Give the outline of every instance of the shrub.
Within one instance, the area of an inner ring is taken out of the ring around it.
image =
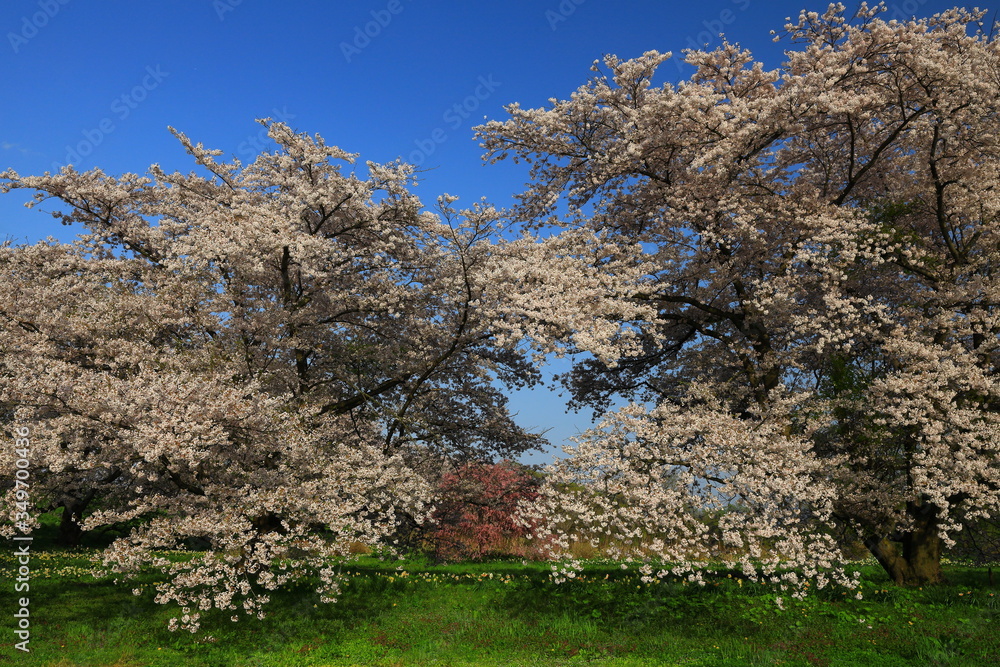
[[[530,528],[517,520],[517,507],[520,502],[535,500],[539,481],[525,467],[508,460],[494,464],[467,463],[443,475],[438,486],[439,501],[432,516],[430,528],[427,534],[433,556],[440,561],[477,560],[508,557],[533,558],[540,556],[538,548],[529,542]]]

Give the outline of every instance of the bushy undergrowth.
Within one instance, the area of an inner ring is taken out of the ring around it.
[[[518,504],[536,499],[539,480],[524,467],[509,460],[494,464],[468,463],[444,474],[438,482],[436,507],[424,532],[424,547],[437,560],[450,562],[504,558],[541,558],[541,551],[538,544],[529,540],[530,529],[516,519]]]

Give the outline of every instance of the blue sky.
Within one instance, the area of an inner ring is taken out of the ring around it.
[[[426,170],[417,193],[428,204],[445,191],[470,203],[483,196],[500,206],[509,204],[528,174],[513,164],[484,165],[471,128],[485,119],[503,119],[503,105],[543,106],[550,97],[564,98],[587,79],[591,63],[606,53],[632,58],[648,50],[669,51],[719,43],[718,32],[748,48],[770,68],[780,65],[786,43],[774,44],[769,34],[801,9],[824,10],[826,2],[803,4],[805,0],[701,0],[695,3],[646,0],[510,0],[503,2],[431,2],[416,0],[365,0],[349,2],[310,0],[149,0],[142,2],[70,0],[5,0],[0,7],[0,62],[3,74],[0,101],[0,170],[12,168],[27,176],[72,163],[79,169],[99,167],[109,173],[143,172],[154,162],[169,170],[189,171],[193,165],[166,127],[172,126],[205,145],[247,161],[269,146],[255,118],[273,117],[367,159],[382,163],[400,157]],[[551,429],[548,436],[556,444],[589,425],[589,415],[564,414],[564,401],[554,390],[542,389],[513,396],[524,425]],[[76,232],[42,213],[24,210],[27,192],[0,196],[0,237],[31,242],[49,236],[68,241]],[[955,5],[935,0],[895,0],[889,3],[889,17],[926,16]],[[678,61],[661,69],[665,79],[677,81],[690,75],[690,69]]]

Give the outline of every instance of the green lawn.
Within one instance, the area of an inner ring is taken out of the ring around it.
[[[577,581],[556,585],[548,581],[546,564],[500,563],[433,567],[419,561],[387,563],[368,558],[349,568],[353,575],[338,604],[323,605],[307,584],[275,596],[265,620],[234,623],[221,615],[208,618],[199,634],[169,632],[165,627],[171,611],[153,603],[149,587],[138,598],[129,593],[134,586],[80,576],[89,552],[34,552],[31,586],[31,654],[13,649],[14,606],[12,548],[0,556],[0,608],[4,629],[0,665],[220,666],[225,665],[755,665],[1000,665],[1000,591],[989,585],[985,569],[948,567],[949,585],[921,590],[899,590],[888,584],[877,569],[866,565],[862,601],[840,591],[825,591],[779,610],[768,591],[723,574],[703,588],[675,581],[643,585],[637,573],[614,564],[591,564]]]

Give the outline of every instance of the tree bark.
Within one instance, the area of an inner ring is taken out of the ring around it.
[[[82,498],[66,499],[62,504],[63,510],[59,526],[58,541],[59,545],[66,547],[74,547],[79,546],[83,531],[80,524],[84,512],[96,493],[92,491]]]
[[[884,535],[869,536],[865,541],[865,545],[890,577],[897,585],[910,586],[919,586],[945,582],[941,569],[942,541],[938,534],[938,521],[932,512],[922,512],[915,519],[911,530],[901,535],[899,546]]]

